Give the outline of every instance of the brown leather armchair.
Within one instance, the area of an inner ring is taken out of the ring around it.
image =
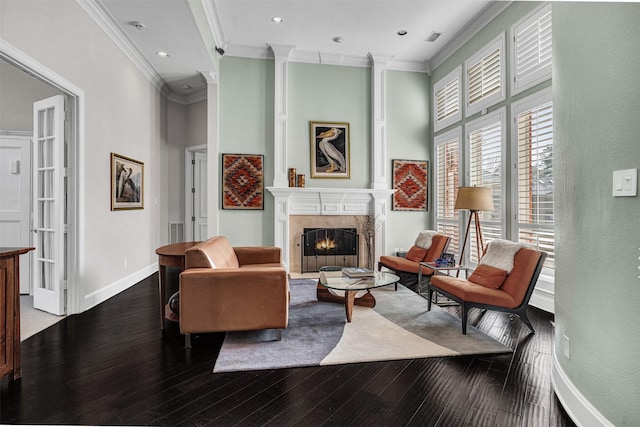
[[[461,307],[462,334],[466,334],[467,320],[468,311],[473,307],[517,314],[522,321],[532,332],[536,332],[526,314],[526,309],[543,266],[547,253],[528,248],[520,248],[513,257],[513,267],[510,272],[489,266],[483,266],[482,261],[468,279],[464,279],[445,275],[434,275],[428,285],[428,310],[430,310],[433,292],[438,292],[459,303]],[[491,246],[495,241],[489,243],[488,253]]]
[[[277,247],[232,247],[224,236],[216,236],[193,247],[186,251],[185,262],[185,270],[180,275],[180,287],[179,314],[180,330],[185,336],[186,346],[190,347],[190,333],[219,332],[270,329],[278,329],[278,340],[282,329],[288,326],[289,287],[287,274],[281,260],[281,249]]]

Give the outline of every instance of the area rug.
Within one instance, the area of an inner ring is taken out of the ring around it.
[[[346,322],[345,309],[341,304],[316,301],[316,280],[298,279],[290,281],[291,297],[288,327],[282,331],[281,341],[277,341],[277,331],[270,330],[227,333],[214,367],[214,372],[242,371],[342,364],[364,362],[478,354],[503,354],[513,352],[510,348],[489,337],[470,325],[467,330],[467,335],[462,335],[460,319],[434,305],[427,312],[427,301],[400,284],[396,292],[392,286],[372,290],[377,304],[374,308],[354,306],[351,323]]]

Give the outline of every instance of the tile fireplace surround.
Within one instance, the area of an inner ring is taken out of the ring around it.
[[[275,199],[274,208],[274,245],[282,248],[285,267],[290,272],[297,273],[301,272],[299,247],[301,234],[304,227],[355,227],[361,233],[356,216],[373,215],[376,219],[377,224],[374,242],[374,261],[385,253],[386,241],[386,224],[391,195],[394,190],[388,189],[325,188],[267,187],[267,190],[272,193]],[[361,260],[364,254],[363,243],[361,241]]]

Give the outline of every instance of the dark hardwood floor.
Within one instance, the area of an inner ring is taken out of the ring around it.
[[[515,349],[512,355],[475,357],[471,356],[354,364],[325,367],[213,374],[212,368],[224,334],[205,334],[193,337],[193,349],[185,350],[176,325],[169,325],[164,335],[160,332],[156,274],[83,314],[71,316],[23,342],[23,378],[11,384],[5,377],[0,384],[0,424],[216,426],[312,426],[329,425],[346,426],[574,426],[554,395],[550,383],[551,350],[553,341],[552,315],[532,308],[529,314],[537,333],[531,335],[521,322],[502,313],[473,311],[469,321],[486,333]],[[449,307],[450,312],[457,313],[457,307]]]

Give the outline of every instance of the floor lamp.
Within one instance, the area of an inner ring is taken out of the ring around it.
[[[482,257],[482,250],[484,250],[483,240],[478,212],[481,211],[493,211],[492,189],[488,187],[459,187],[454,209],[458,210],[463,209],[469,210],[470,214],[460,255],[460,264],[462,264],[465,250],[468,239],[472,219],[475,219],[476,241],[478,257]]]

